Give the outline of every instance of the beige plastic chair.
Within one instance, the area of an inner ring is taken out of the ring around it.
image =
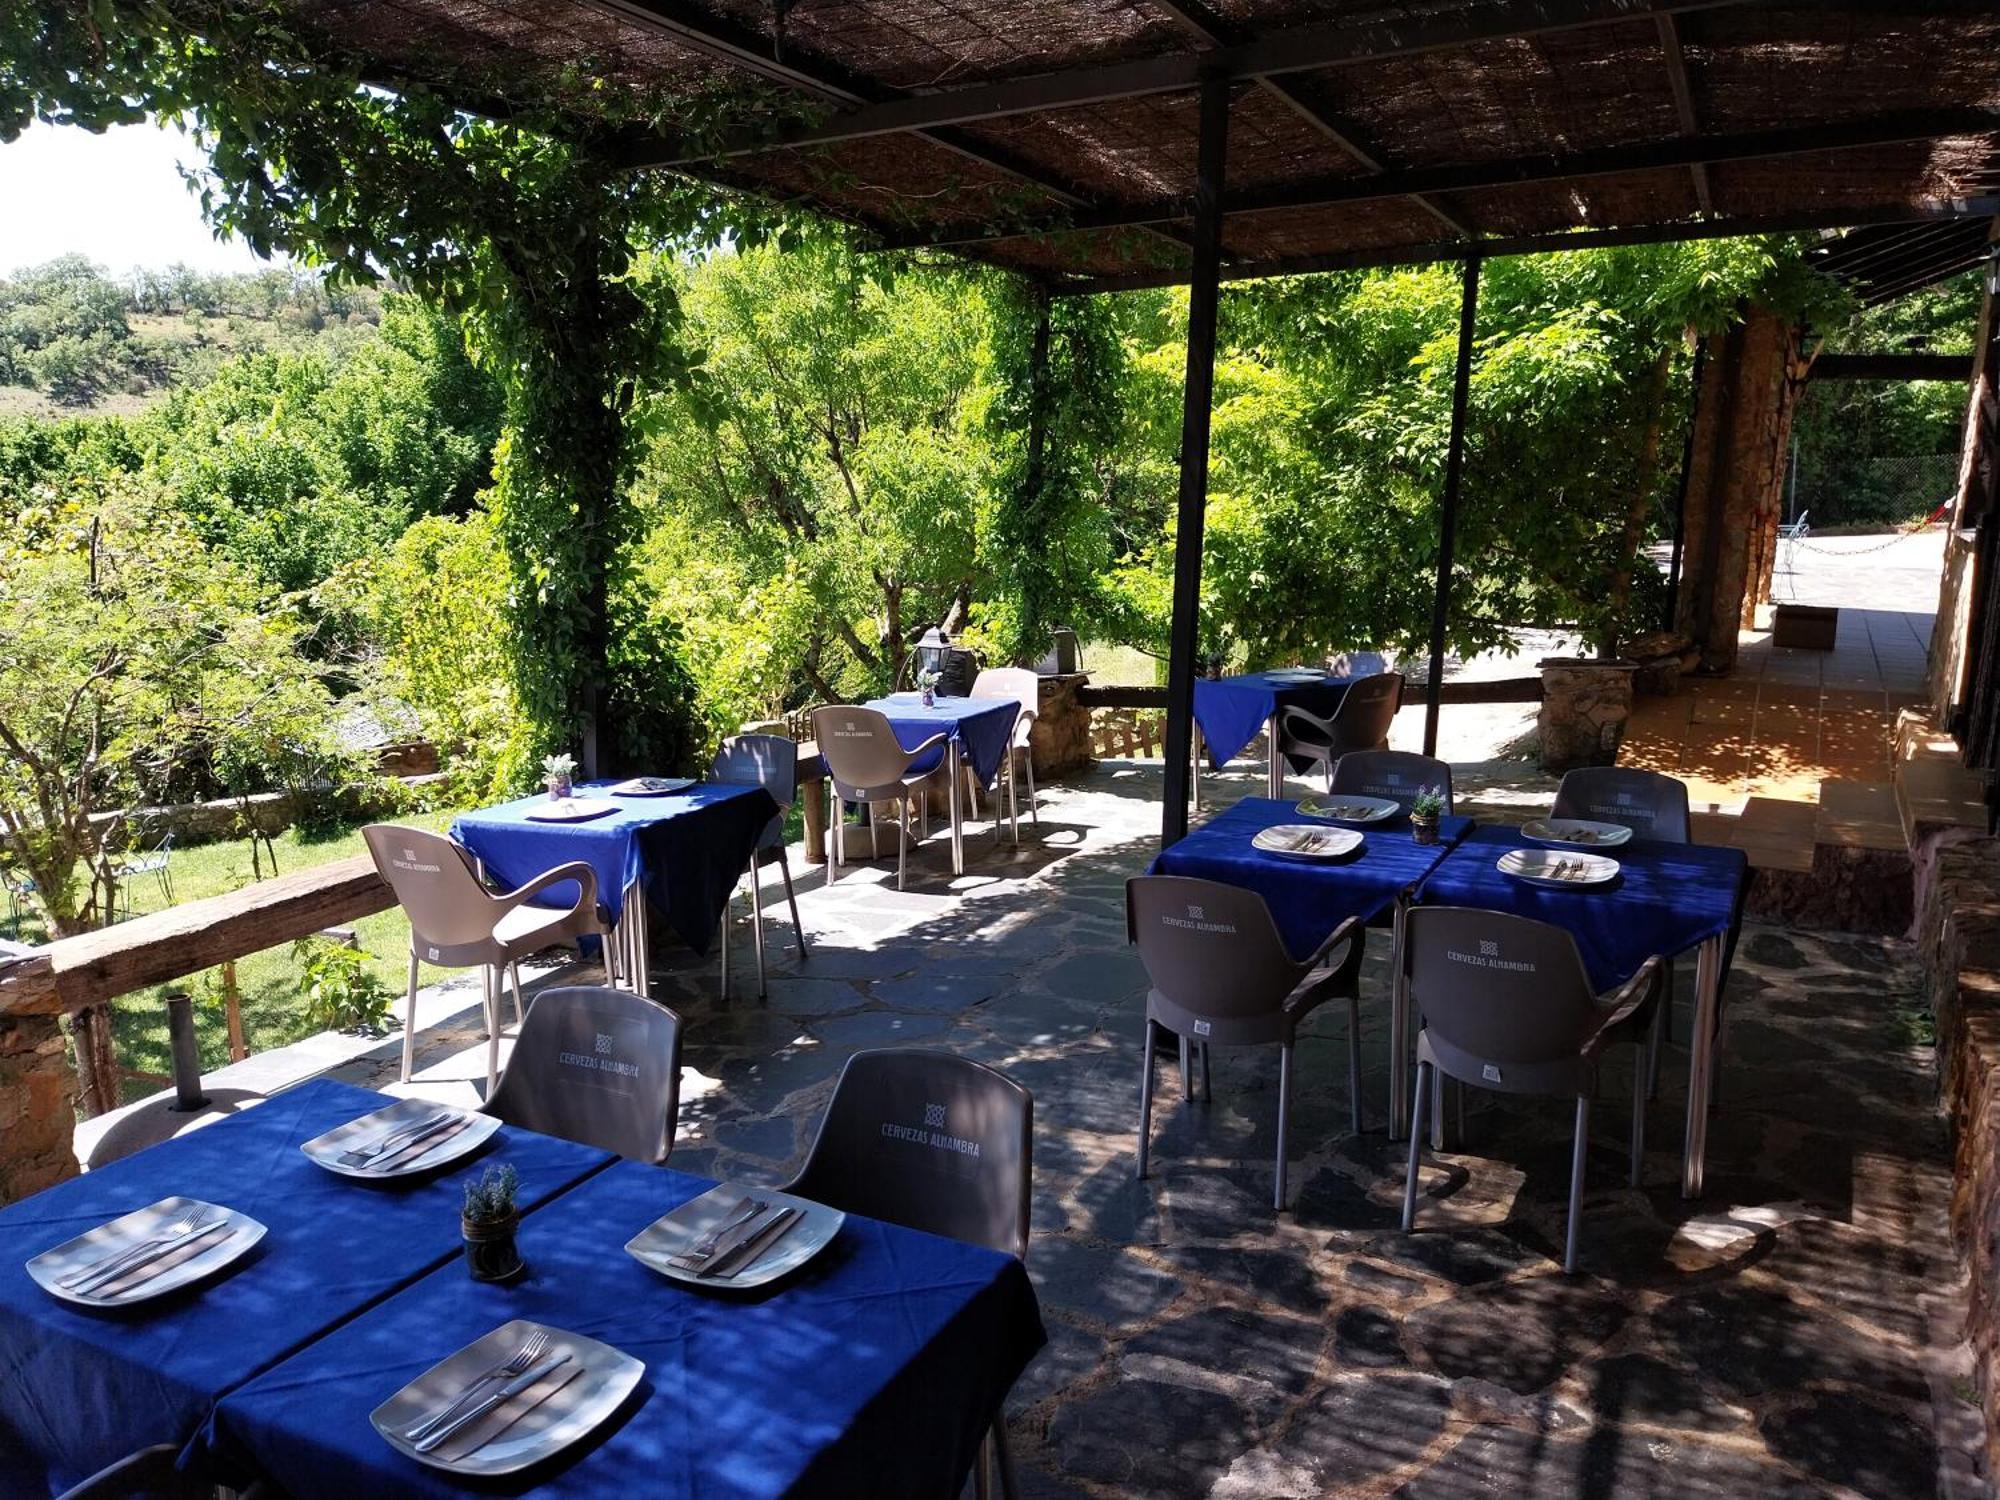
[[[512,976],[517,1025],[525,1014],[517,960],[552,946],[576,943],[584,934],[602,937],[606,974],[617,984],[608,914],[598,904],[595,870],[583,861],[572,861],[540,874],[512,892],[494,893],[481,882],[466,852],[450,839],[434,833],[394,824],[373,824],[362,830],[374,863],[410,922],[412,939],[408,976],[408,1012],[403,1037],[401,1080],[409,1082],[414,1056],[415,1004],[420,962],[448,968],[481,967],[489,1046],[488,1094],[497,1084],[502,971]],[[578,900],[568,910],[528,905],[533,896],[568,880],[580,886]]]
[[[1280,752],[1288,759],[1302,759],[1326,772],[1330,786],[1334,765],[1351,751],[1385,748],[1390,728],[1401,703],[1405,680],[1400,673],[1386,672],[1355,679],[1330,718],[1322,718],[1298,706],[1288,704],[1279,712],[1277,728]]]
[[[1664,989],[1664,960],[1653,956],[1614,994],[1601,1000],[1594,992],[1572,934],[1562,928],[1521,916],[1469,908],[1417,906],[1406,912],[1401,958],[1411,1003],[1423,1018],[1417,1053],[1415,1104],[1403,1212],[1404,1233],[1413,1227],[1427,1105],[1438,1106],[1444,1076],[1470,1086],[1514,1094],[1570,1097],[1575,1100],[1572,1170],[1564,1261],[1565,1273],[1575,1271],[1592,1100],[1597,1092],[1599,1060],[1606,1047],[1627,1042],[1643,1050],[1635,1054],[1629,1181],[1640,1185],[1652,1026]]]
[[[1413,752],[1386,750],[1360,750],[1343,753],[1334,764],[1329,793],[1378,797],[1395,801],[1407,810],[1417,791],[1434,787],[1442,792],[1444,813],[1449,816],[1453,810],[1452,774],[1448,762]]]
[[[506,1069],[482,1111],[517,1126],[608,1151],[631,1160],[662,1166],[671,1152],[676,1124],[682,1029],[678,1013],[629,991],[593,986],[550,988],[539,993],[523,1021]]]
[[[915,800],[931,777],[930,771],[912,775],[911,767],[945,746],[948,736],[941,731],[910,750],[903,749],[885,715],[867,707],[835,705],[812,710],[814,736],[827,769],[831,797],[830,820],[835,835],[828,881],[846,860],[843,802],[855,802],[868,807],[872,829],[875,805],[894,804],[898,827],[897,888],[903,888],[907,854],[908,828]]]
[[[1281,1053],[1274,1209],[1286,1207],[1287,1141],[1292,1091],[1292,1055],[1299,1023],[1325,1001],[1344,995],[1349,1005],[1349,1065],[1352,1124],[1357,1135],[1361,1129],[1358,979],[1366,932],[1358,917],[1344,921],[1303,964],[1290,955],[1260,894],[1220,882],[1177,876],[1138,876],[1127,881],[1129,934],[1149,975],[1138,1150],[1138,1177],[1147,1176],[1156,1031],[1164,1029],[1181,1039],[1182,1096],[1192,1098],[1189,1045],[1249,1045],[1277,1045]],[[1343,945],[1346,950],[1336,963],[1328,961]]]
[[[1015,844],[1019,844],[1018,811],[1016,799],[1016,761],[1024,763],[1029,794],[1031,821],[1038,826],[1038,812],[1032,760],[1031,733],[1038,713],[1040,698],[1040,679],[1036,673],[1024,668],[988,668],[980,672],[969,695],[976,699],[1012,699],[1020,705],[1007,757],[1007,784],[1010,820]]]

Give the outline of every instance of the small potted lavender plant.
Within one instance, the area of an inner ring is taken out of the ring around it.
[[[566,753],[556,753],[545,756],[541,764],[550,800],[561,800],[572,796],[576,763],[573,757]]]
[[[925,707],[933,707],[935,703],[935,692],[942,675],[934,670],[924,670],[917,673],[916,681],[922,697],[922,702]]]
[[[1420,845],[1435,845],[1439,839],[1439,825],[1444,806],[1443,788],[1439,786],[1419,789],[1410,800],[1410,820],[1414,842]]]
[[[506,1282],[520,1275],[525,1268],[516,1244],[519,1216],[516,1201],[518,1177],[513,1165],[489,1166],[479,1178],[465,1182],[461,1226],[468,1272],[475,1281]]]

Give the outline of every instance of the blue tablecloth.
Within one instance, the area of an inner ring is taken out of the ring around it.
[[[1350,915],[1374,922],[1388,911],[1400,891],[1422,880],[1474,826],[1470,818],[1441,818],[1439,845],[1425,846],[1413,842],[1406,814],[1362,831],[1365,846],[1358,856],[1341,862],[1316,862],[1255,850],[1250,841],[1262,829],[1283,823],[1313,822],[1300,816],[1295,802],[1247,797],[1194,830],[1155,858],[1150,872],[1208,879],[1256,891],[1264,897],[1289,951],[1303,962]]]
[[[1510,849],[1536,846],[1511,827],[1480,828],[1437,866],[1420,887],[1419,899],[1428,904],[1468,906],[1523,915],[1564,927],[1574,935],[1594,986],[1601,993],[1623,983],[1652,955],[1676,956],[1713,937],[1733,931],[1739,919],[1748,856],[1735,848],[1638,840],[1603,852],[1618,860],[1622,870],[1615,884],[1597,889],[1562,890],[1530,884],[1500,873],[1495,862]]]
[[[1193,711],[1212,765],[1218,770],[1247,747],[1282,706],[1296,705],[1324,719],[1335,712],[1353,678],[1386,670],[1381,658],[1373,653],[1355,653],[1338,663],[1335,671],[1321,681],[1302,683],[1274,679],[1269,671],[1196,680]]]
[[[606,1164],[607,1153],[528,1132],[502,1128],[469,1164],[401,1183],[364,1184],[325,1172],[299,1152],[299,1143],[389,1102],[373,1092],[319,1079],[234,1116],[105,1166],[0,1211],[0,1495],[43,1496],[70,1486],[138,1446],[186,1440],[204,1420],[214,1398],[461,1251],[458,1213],[464,1176],[494,1162],[511,1162],[521,1174],[521,1202],[536,1204]],[[144,1307],[98,1313],[59,1302],[29,1279],[22,1262],[116,1216],[178,1192],[246,1212],[269,1228],[262,1242],[227,1274]]]
[[[702,783],[669,797],[613,798],[603,790],[607,782],[579,784],[579,795],[602,797],[616,808],[606,816],[580,823],[542,823],[526,816],[548,800],[540,795],[461,815],[452,823],[451,836],[481,860],[491,878],[511,889],[564,862],[582,859],[596,870],[600,900],[618,920],[627,884],[641,877],[652,907],[696,953],[706,953],[716,934],[725,903],[745,869],[761,833],[780,808],[763,787]],[[563,882],[538,899],[538,904],[567,907],[577,899],[575,882]]]
[[[1011,1384],[1045,1340],[1034,1293],[1021,1264],[1011,1257],[851,1215],[832,1246],[800,1272],[762,1293],[694,1293],[637,1264],[621,1247],[650,1221],[711,1185],[675,1171],[622,1162],[523,1223],[519,1243],[530,1273],[509,1288],[474,1283],[455,1266],[428,1277],[223,1400],[201,1440],[223,1481],[261,1470],[297,1500],[349,1500],[356,1495],[443,1496],[472,1492],[394,1452],[369,1426],[368,1412],[433,1362],[511,1318],[532,1318],[602,1340],[645,1362],[647,1372],[627,1409],[577,1450],[478,1492],[700,1500],[790,1497],[936,1497],[957,1495],[978,1442]]]
[[[933,707],[925,707],[918,693],[900,693],[868,701],[865,706],[885,714],[901,746],[910,750],[941,731],[958,741],[962,762],[972,768],[982,787],[991,787],[1004,762],[1021,706],[1013,699],[936,697]],[[916,774],[930,770],[942,758],[942,749],[911,768]]]

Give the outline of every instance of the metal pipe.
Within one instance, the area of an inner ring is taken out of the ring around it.
[[[1191,770],[1194,682],[1218,304],[1223,189],[1225,177],[1230,83],[1215,76],[1202,83],[1182,439],[1181,444],[1165,753],[1165,795],[1162,816],[1162,848],[1169,846],[1186,834]]]
[[[176,1112],[191,1113],[199,1110],[210,1102],[201,1090],[201,1075],[191,996],[185,993],[173,993],[166,997],[172,1075],[176,1097],[171,1109]]]
[[[1423,754],[1435,756],[1436,750],[1459,499],[1463,465],[1464,434],[1469,396],[1469,378],[1476,319],[1480,261],[1475,255],[1463,261],[1459,337],[1453,389],[1451,425],[1441,506],[1436,588],[1430,642]]]

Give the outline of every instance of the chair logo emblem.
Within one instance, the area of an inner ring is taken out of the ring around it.
[[[1196,1019],[1193,1023],[1193,1030],[1195,1035],[1204,1037],[1210,1035],[1212,1030],[1210,1021]]]
[[[1487,1082],[1497,1083],[1502,1081],[1502,1071],[1497,1065],[1490,1063],[1482,1064],[1482,1079]]]
[[[1622,807],[1631,806],[1633,799],[1632,793],[1627,792],[1619,792],[1616,797],[1617,804]]]
[[[435,947],[428,947],[426,955],[428,959],[434,962],[438,961],[440,954],[440,950]]]
[[[1187,914],[1190,920],[1198,921],[1205,920],[1204,908],[1200,905],[1190,904],[1187,909]]]
[[[594,1036],[594,1050],[597,1055],[602,1056],[608,1055],[612,1052],[613,1044],[613,1039],[609,1034],[597,1033]]]
[[[926,1104],[925,1109],[925,1126],[933,1129],[943,1127],[946,1122],[946,1107],[941,1104]]]
[[[404,859],[412,862],[416,861],[417,857],[415,850],[407,847],[402,850]]]
[[[1480,940],[1479,945],[1480,954],[1484,957],[1497,957],[1499,953],[1499,943],[1495,940]]]

